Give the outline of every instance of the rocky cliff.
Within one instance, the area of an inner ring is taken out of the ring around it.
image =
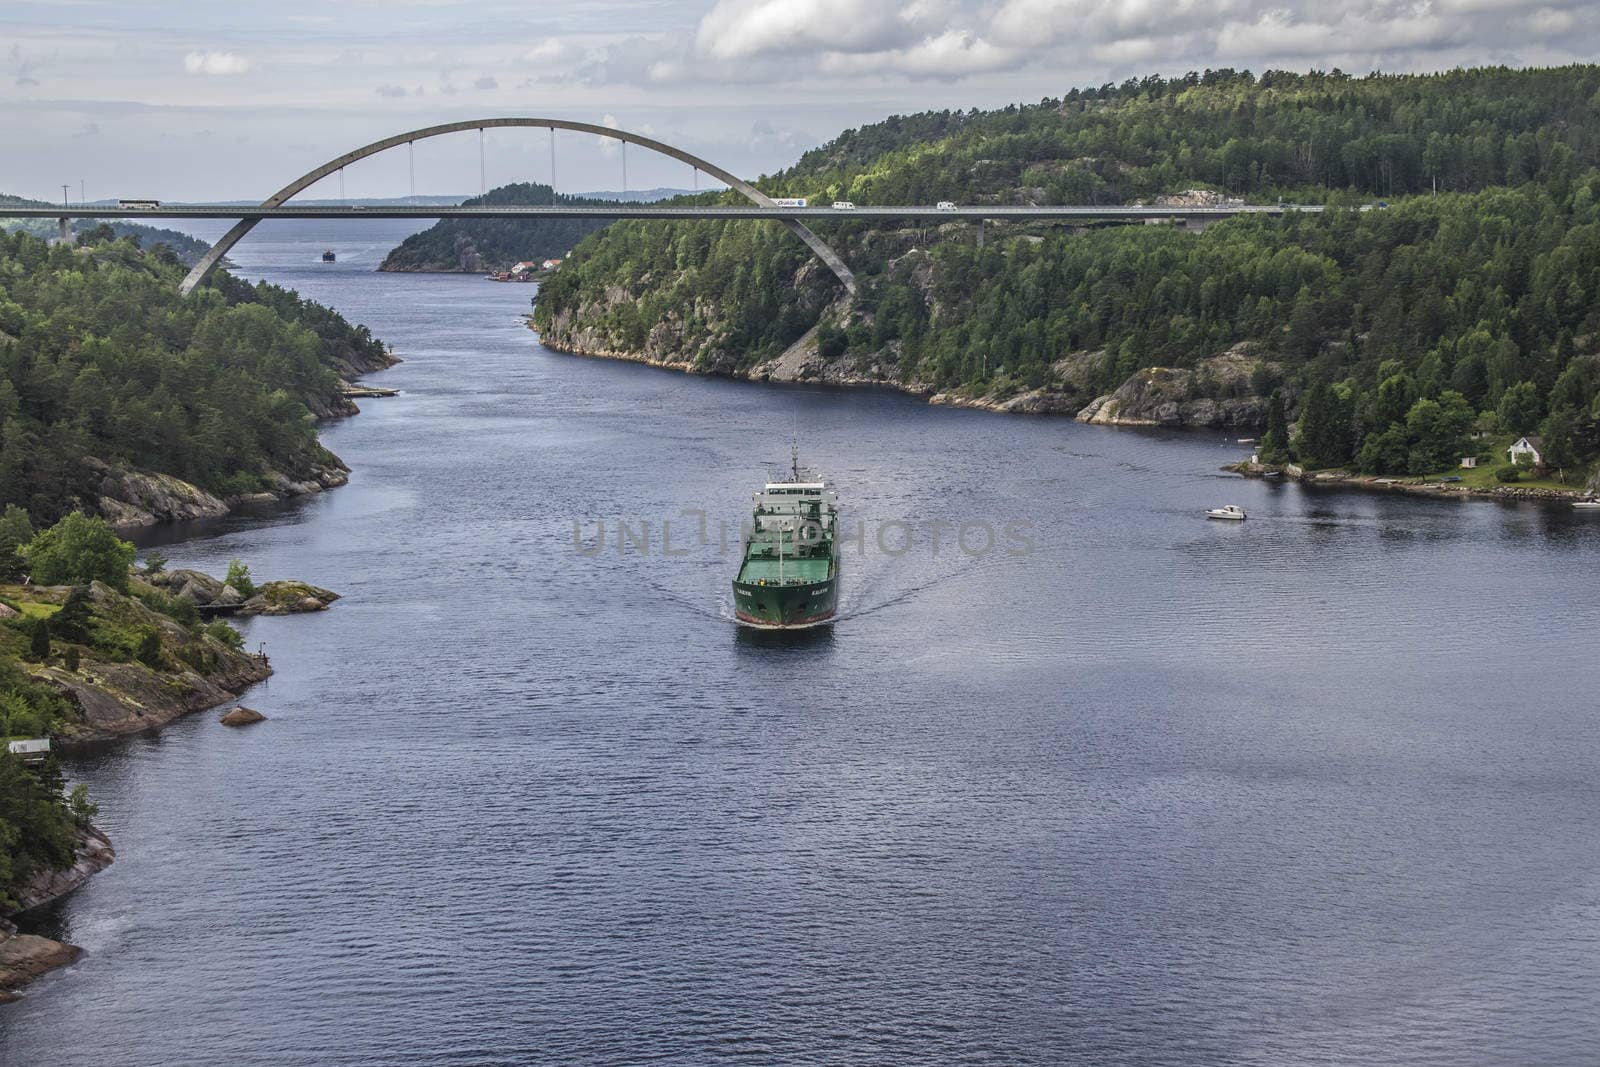
[[[556,314],[541,339],[546,346],[573,354],[640,362],[659,367],[759,381],[890,387],[925,397],[933,404],[975,408],[1003,413],[1074,415],[1081,422],[1103,425],[1260,429],[1266,423],[1268,399],[1261,391],[1279,383],[1283,370],[1254,344],[1240,344],[1191,368],[1150,367],[1138,371],[1111,393],[1096,395],[1094,386],[1106,367],[1107,353],[1101,350],[1068,353],[1055,361],[1044,384],[1032,386],[999,375],[986,391],[938,390],[915,372],[908,372],[900,360],[900,342],[893,340],[874,352],[823,356],[819,340],[820,322],[778,355],[749,364],[728,344],[715,336],[697,343],[689,338],[684,321],[715,321],[716,308],[697,305],[681,313],[671,312],[646,333],[636,349],[622,345],[608,324],[633,297],[621,287],[610,287],[597,299]],[[821,313],[843,323],[871,326],[872,318],[841,297]],[[1291,409],[1294,395],[1284,386]]]
[[[1268,398],[1258,391],[1258,381],[1276,381],[1281,375],[1281,368],[1257,355],[1252,345],[1241,344],[1218,356],[1208,359],[1189,369],[1154,367],[1141,369],[1110,394],[1100,396],[1077,413],[1077,420],[1095,425],[1172,426],[1236,429],[1257,429],[1266,424]]]
[[[240,506],[270,504],[347,484],[349,468],[330,454],[328,463],[315,465],[307,477],[295,478],[278,471],[268,471],[264,479],[269,488],[257,492],[222,498],[171,475],[116,467],[91,459],[84,462],[99,476],[93,509],[121,533],[170,521],[188,521],[222,517]]]

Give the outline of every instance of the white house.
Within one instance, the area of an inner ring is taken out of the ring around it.
[[[40,763],[47,759],[50,752],[50,740],[46,738],[12,740],[8,743],[9,752],[20,757],[24,763]]]
[[[1542,442],[1540,437],[1535,435],[1521,437],[1508,448],[1508,455],[1511,463],[1529,462],[1536,467],[1543,465],[1540,449]]]

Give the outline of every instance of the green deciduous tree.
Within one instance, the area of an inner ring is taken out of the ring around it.
[[[135,550],[130,543],[118,539],[104,520],[72,512],[48,529],[37,534],[26,548],[26,557],[35,581],[45,585],[86,584],[98,580],[122,592],[128,590],[129,572]]]
[[[233,559],[229,565],[224,584],[231,586],[243,596],[247,598],[255,594],[256,588],[248,566],[238,559]]]
[[[1531,432],[1538,427],[1542,413],[1539,390],[1532,381],[1521,381],[1507,388],[1502,395],[1496,409],[1502,429],[1518,436]]]
[[[1405,427],[1409,438],[1408,473],[1420,475],[1455,467],[1465,445],[1466,436],[1474,418],[1473,409],[1461,394],[1447,390],[1436,400],[1425,398],[1417,401],[1407,415]]]
[[[1380,432],[1405,420],[1407,414],[1418,397],[1416,383],[1408,373],[1394,373],[1382,381],[1378,388],[1373,410],[1372,429]]]

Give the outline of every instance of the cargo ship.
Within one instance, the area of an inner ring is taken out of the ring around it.
[[[764,629],[800,629],[831,623],[837,610],[838,552],[836,496],[823,481],[802,478],[797,455],[791,454],[791,480],[767,483],[753,498],[755,505],[751,530],[745,542],[742,565],[733,583],[735,614],[740,625]]]

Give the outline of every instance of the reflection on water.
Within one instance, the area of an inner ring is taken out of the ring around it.
[[[246,622],[247,643],[266,642],[280,673],[245,698],[270,721],[232,732],[204,714],[78,758],[120,852],[118,863],[41,921],[89,950],[82,962],[0,1011],[0,1062],[347,1064],[555,1062],[1318,1063],[1588,1063],[1599,915],[1596,715],[1600,515],[1321,491],[1218,475],[1241,447],[1208,435],[1135,433],[929,407],[892,393],[750,386],[544,352],[520,322],[529,290],[466,278],[380,275],[313,260],[334,238],[245,244],[235,257],[367,321],[407,359],[380,380],[403,391],[325,432],[355,472],[348,488],[208,529],[161,534],[172,563],[220,571],[239,556],[261,577],[301,577],[346,595],[328,613]],[[724,605],[738,555],[697,543],[685,557],[572,551],[572,522],[604,516],[745,516],[750,488],[785,461],[793,421],[808,463],[837,482],[845,521],[1030,521],[1037,538],[1027,555],[865,551],[845,557],[841,619],[805,634],[756,634],[729,625]],[[1206,523],[1203,510],[1233,501],[1250,511],[1247,524]]]

